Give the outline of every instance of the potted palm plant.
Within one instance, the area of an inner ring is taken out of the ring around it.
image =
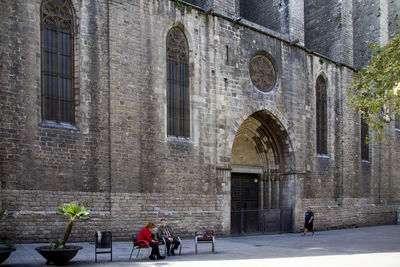
[[[64,204],[57,208],[57,213],[68,216],[69,220],[67,228],[65,233],[63,239],[58,239],[53,242],[48,246],[43,246],[35,248],[47,261],[46,263],[49,264],[65,265],[68,261],[72,259],[82,247],[78,246],[66,245],[66,243],[71,233],[73,225],[75,219],[79,218],[83,220],[86,220],[90,219],[86,216],[91,212],[78,202],[72,202],[70,203]]]
[[[3,262],[10,256],[11,252],[15,251],[15,249],[9,238],[4,234],[0,234],[0,264]],[[0,210],[0,218],[3,219],[7,216],[7,214],[6,210]]]

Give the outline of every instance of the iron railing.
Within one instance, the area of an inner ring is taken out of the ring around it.
[[[234,235],[260,234],[279,233],[285,233],[293,231],[292,227],[293,223],[292,208],[268,209],[263,208],[257,209],[245,209],[244,208],[237,210],[231,210],[231,234]]]

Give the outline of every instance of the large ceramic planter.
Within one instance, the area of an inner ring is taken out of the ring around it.
[[[77,253],[83,247],[79,246],[67,246],[63,249],[49,249],[48,246],[42,246],[40,247],[34,248],[47,260],[46,264],[66,265]]]
[[[15,248],[2,248],[4,247],[0,248],[0,265],[3,262],[10,256],[11,252],[15,251]]]

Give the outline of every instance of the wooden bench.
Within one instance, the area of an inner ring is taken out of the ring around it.
[[[195,234],[195,252],[197,255],[197,245],[200,243],[211,243],[212,245],[212,251],[214,254],[215,250],[215,239],[214,232],[212,231],[208,231],[196,231]]]

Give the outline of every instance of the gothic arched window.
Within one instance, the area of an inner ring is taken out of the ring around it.
[[[184,33],[179,27],[174,27],[168,32],[167,39],[167,81],[168,85],[167,98],[168,101],[167,106],[167,132],[168,136],[190,137],[190,121],[189,88],[189,82],[188,59],[189,54],[187,41]]]
[[[361,118],[361,141],[360,139],[361,145],[361,160],[364,160],[369,161],[369,145],[367,142],[368,138],[369,127],[364,118]]]
[[[326,80],[320,75],[317,79],[316,84],[316,122],[317,144],[317,154],[327,155],[327,99]]]
[[[60,122],[74,123],[74,87],[73,83],[74,57],[73,53],[74,47],[74,22],[72,6],[68,0],[46,0],[42,2],[41,15],[41,60],[42,116],[42,120]]]

